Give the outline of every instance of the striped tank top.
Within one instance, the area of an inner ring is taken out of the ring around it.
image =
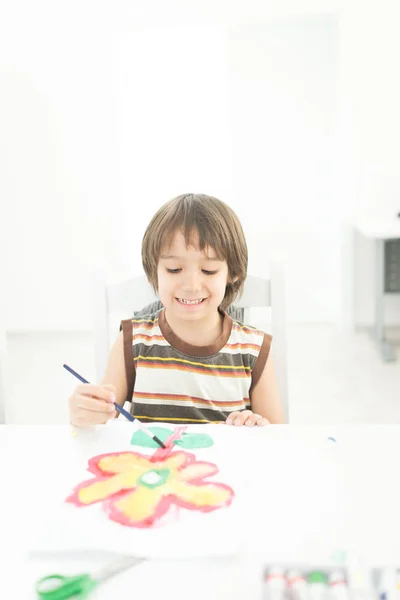
[[[128,388],[127,400],[131,401],[131,414],[144,422],[162,421],[173,423],[204,423],[225,421],[230,412],[251,409],[251,395],[264,369],[269,353],[272,339],[270,335],[232,319],[226,312],[222,312],[223,318],[222,333],[213,345],[205,346],[194,346],[183,341],[170,329],[165,316],[165,308],[151,314],[123,321],[120,326],[123,331],[125,366]]]

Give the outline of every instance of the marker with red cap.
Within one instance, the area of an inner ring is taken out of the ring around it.
[[[288,572],[287,576],[288,588],[289,596],[290,600],[309,600],[309,593],[308,584],[303,574],[297,570],[293,569]]]
[[[349,590],[345,576],[343,572],[339,570],[335,570],[330,573],[329,579],[329,595],[331,600],[349,600],[350,596],[349,594]]]
[[[270,567],[266,572],[264,576],[264,600],[286,600],[287,582],[284,570],[279,567]]]

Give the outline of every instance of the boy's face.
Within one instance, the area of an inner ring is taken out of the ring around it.
[[[199,250],[197,233],[193,235],[193,246],[186,247],[184,235],[180,232],[176,232],[174,236],[170,247],[162,250],[158,265],[158,288],[160,299],[169,314],[178,318],[192,321],[210,316],[214,316],[225,295],[225,290],[228,278],[228,267],[226,261],[218,260],[213,249],[207,249],[203,252]]]

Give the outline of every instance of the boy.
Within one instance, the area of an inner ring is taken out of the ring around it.
[[[101,385],[82,384],[77,387],[69,400],[71,423],[80,427],[104,422],[115,416],[114,401],[122,404],[127,400],[131,401],[131,413],[143,422],[197,423],[222,422],[235,425],[257,426],[284,422],[270,352],[271,336],[233,320],[225,311],[242,290],[247,273],[248,256],[245,238],[240,222],[231,208],[218,199],[205,195],[185,194],[168,202],[157,211],[146,230],[142,243],[142,260],[145,273],[161,301],[163,308],[155,313],[123,322],[122,330],[111,351],[107,368]]]

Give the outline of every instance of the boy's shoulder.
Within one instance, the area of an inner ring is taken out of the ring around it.
[[[234,328],[239,331],[242,331],[246,333],[255,334],[260,334],[264,335],[264,332],[256,327],[243,322],[243,321],[236,319],[232,318],[232,329]]]
[[[156,300],[150,304],[146,305],[143,309],[136,311],[133,314],[133,319],[145,317],[150,316],[160,311],[163,307],[163,306],[160,300]]]
[[[133,336],[139,335],[144,332],[148,334],[150,331],[154,331],[158,332],[159,328],[159,322],[158,313],[161,311],[155,311],[155,312],[139,314],[123,320],[120,325],[120,331],[124,330],[124,336],[128,335]]]
[[[232,318],[232,328],[231,337],[236,338],[244,343],[253,344],[262,344],[265,339],[272,340],[272,336],[269,334],[254,326],[249,325],[241,321]]]
[[[162,309],[160,309],[155,311],[136,314],[131,318],[132,323],[134,327],[147,326],[158,326],[159,318],[159,314]]]

